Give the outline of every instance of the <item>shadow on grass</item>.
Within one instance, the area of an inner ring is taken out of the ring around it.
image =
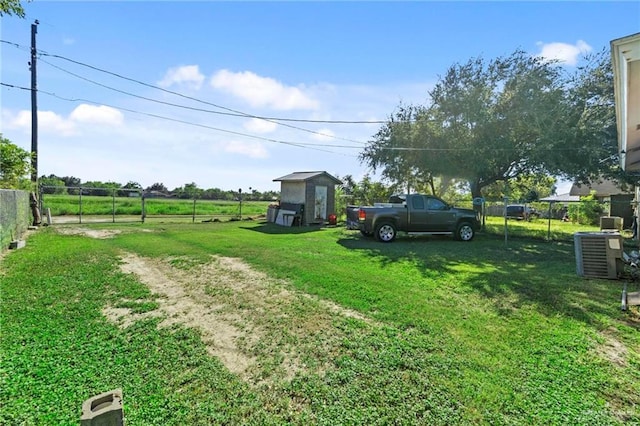
[[[264,222],[257,226],[242,226],[239,228],[243,229],[258,232],[265,234],[275,235],[288,234],[303,234],[313,232],[317,232],[323,229],[321,225],[313,225],[293,226],[289,227],[278,225],[274,223],[268,222]]]
[[[533,306],[541,313],[547,316],[565,315],[597,327],[605,327],[601,318],[612,317],[617,313],[622,321],[634,327],[634,321],[628,322],[620,312],[620,294],[625,282],[616,280],[586,279],[577,276],[573,243],[540,241],[536,239],[512,238],[507,242],[493,234],[478,234],[472,242],[455,241],[448,237],[400,237],[390,244],[380,243],[371,238],[366,238],[354,233],[351,238],[340,239],[337,243],[348,249],[361,251],[369,257],[371,262],[387,268],[398,262],[408,262],[415,265],[425,279],[437,280],[441,277],[455,277],[455,285],[447,280],[452,292],[466,293],[470,291],[491,301],[500,315],[507,316],[513,315],[520,306]]]

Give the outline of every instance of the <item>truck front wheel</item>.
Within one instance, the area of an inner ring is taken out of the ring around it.
[[[391,242],[395,239],[397,232],[395,225],[391,223],[382,223],[376,227],[375,234],[376,239],[381,242]]]
[[[456,239],[463,241],[471,241],[475,234],[474,228],[469,222],[463,222],[458,225],[456,232]]]

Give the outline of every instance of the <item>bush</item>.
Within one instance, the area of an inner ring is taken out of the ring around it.
[[[576,223],[598,226],[600,217],[604,214],[604,204],[596,200],[594,190],[587,196],[581,197],[581,200],[579,204],[573,204],[568,207],[568,214],[571,221]]]

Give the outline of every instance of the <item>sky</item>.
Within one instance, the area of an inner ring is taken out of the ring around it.
[[[32,24],[37,20],[38,175],[74,176],[85,181],[136,182],[145,187],[161,182],[170,190],[193,182],[203,189],[278,191],[281,185],[273,180],[296,171],[325,171],[339,178],[349,174],[358,181],[368,173],[377,178],[357,156],[401,104],[428,105],[428,92],[451,65],[479,57],[489,60],[523,50],[531,55],[559,60],[569,73],[575,71],[587,54],[609,49],[611,40],[640,32],[640,1],[492,2],[384,2],[324,2],[302,1],[273,2],[163,1],[35,1],[22,2],[27,17],[4,16],[0,18],[1,108],[0,133],[18,146],[31,151],[31,73],[29,69]],[[557,193],[569,192],[564,182]]]

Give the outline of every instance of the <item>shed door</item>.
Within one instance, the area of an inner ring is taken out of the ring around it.
[[[315,205],[314,218],[321,220],[326,220],[327,216],[327,186],[315,186]]]

